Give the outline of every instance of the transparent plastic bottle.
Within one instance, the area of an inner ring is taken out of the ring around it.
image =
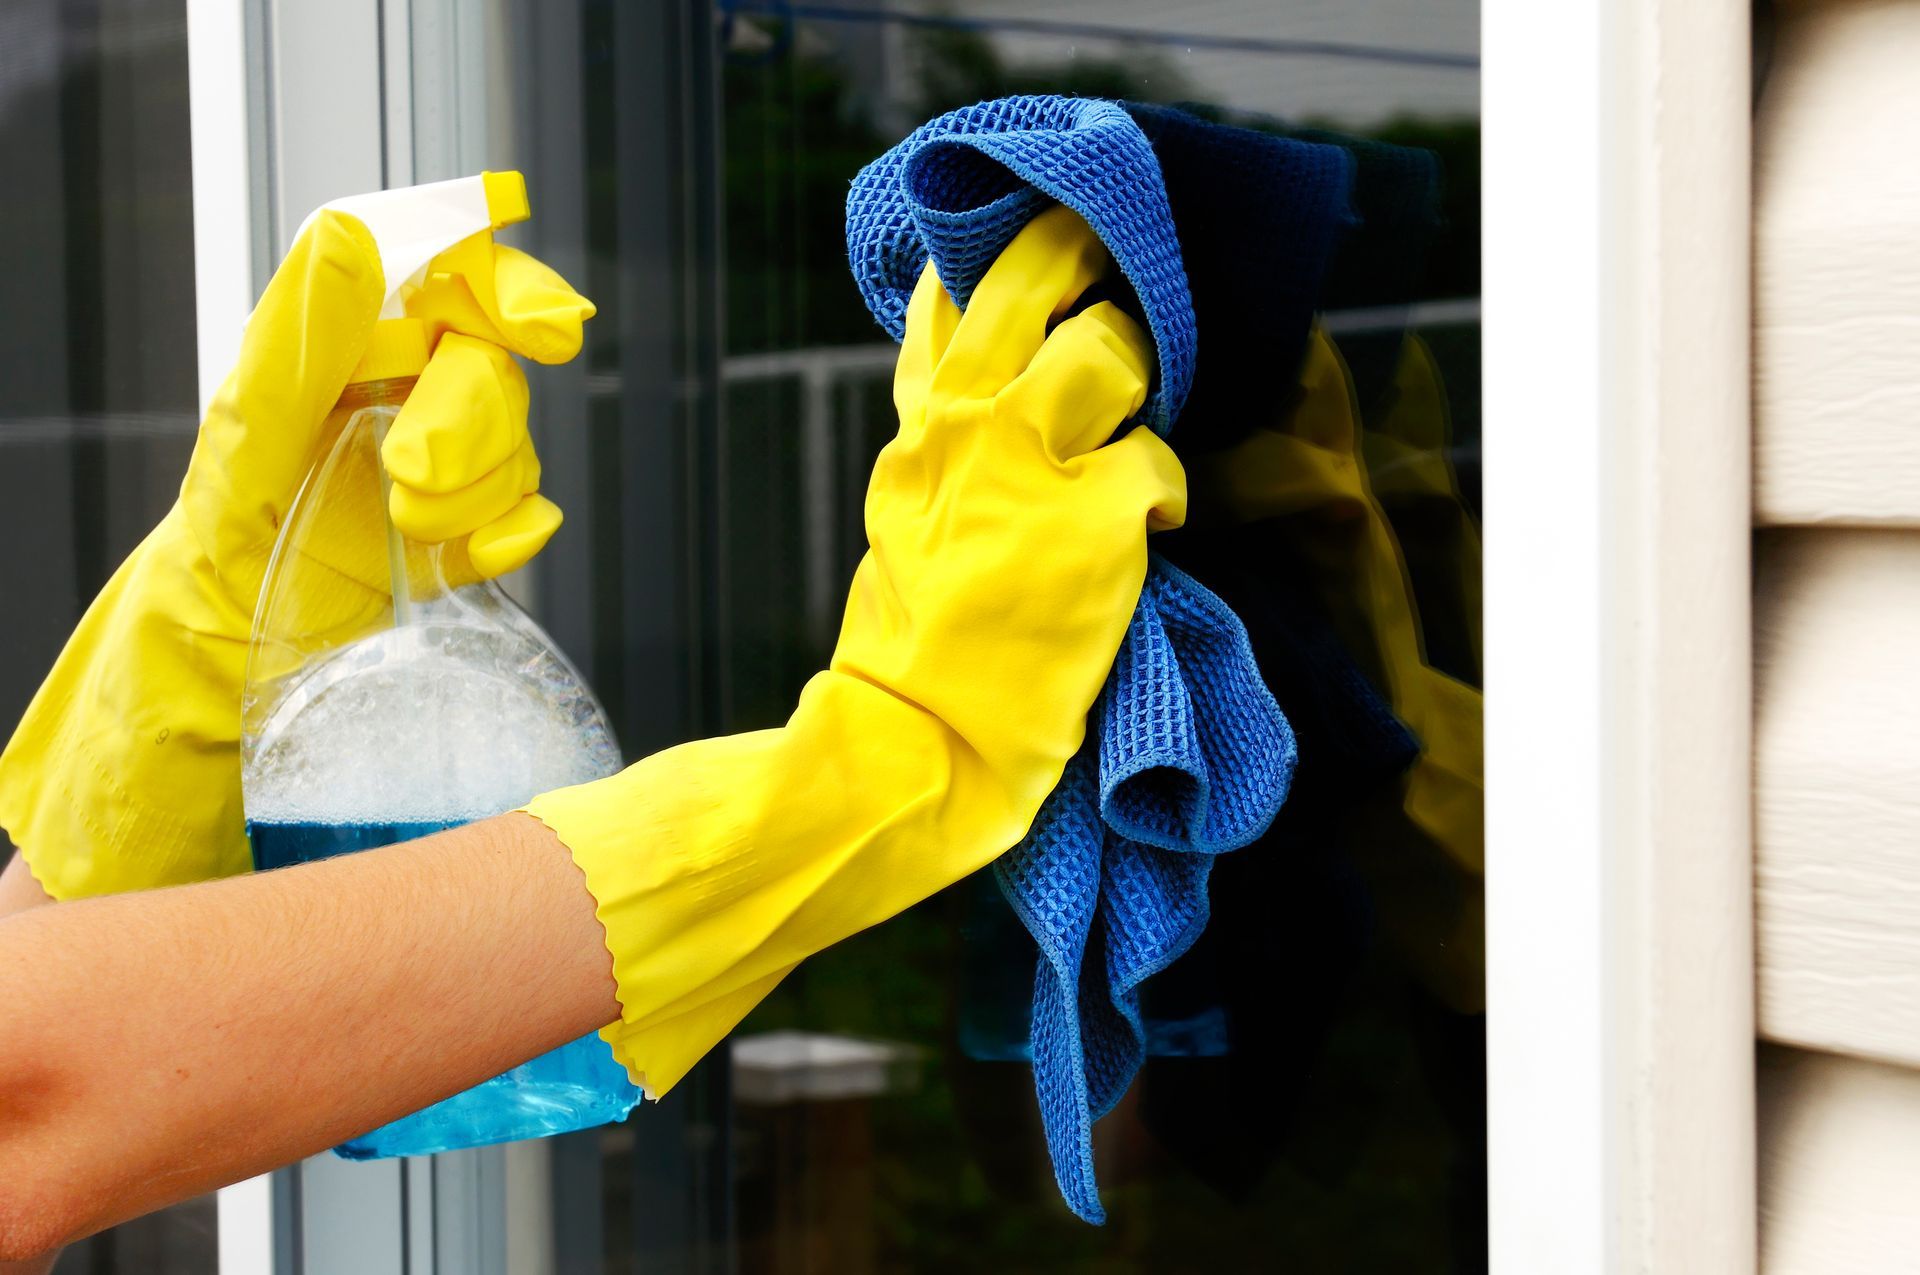
[[[622,762],[605,714],[567,658],[496,582],[476,577],[461,540],[428,546],[402,536],[388,521],[379,445],[428,357],[427,331],[418,321],[402,318],[378,322],[367,355],[329,418],[321,453],[282,525],[257,608],[243,709],[243,792],[256,869],[264,870],[398,842],[516,808],[540,792],[610,774]],[[424,1154],[565,1132],[623,1119],[642,1095],[597,1035],[589,1035],[335,1149],[349,1159]]]

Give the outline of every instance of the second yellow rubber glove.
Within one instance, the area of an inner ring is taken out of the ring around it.
[[[566,843],[587,878],[612,954],[623,1018],[602,1033],[635,1079],[657,1096],[669,1088],[802,958],[894,915],[984,865],[1019,841],[1082,739],[1087,715],[1114,659],[1145,578],[1148,529],[1177,525],[1184,515],[1184,477],[1170,449],[1145,427],[1107,442],[1145,398],[1152,348],[1140,328],[1108,302],[1062,318],[1110,264],[1097,238],[1073,212],[1058,207],[1033,220],[1006,249],[961,314],[928,267],[912,299],[894,387],[901,431],[877,460],[865,508],[870,550],[857,570],[831,667],[811,680],[784,728],[686,744],[648,758],[610,779],[544,795],[527,808]]]
[[[352,216],[324,211],[308,224],[267,287],[247,327],[238,364],[209,407],[176,505],[117,571],[87,612],[0,757],[0,821],[47,893],[61,899],[176,884],[244,871],[251,864],[240,802],[241,697],[254,610],[279,527],[317,454],[334,407],[362,355],[385,293],[379,255],[364,226]],[[415,300],[443,338],[388,437],[395,520],[421,540],[467,535],[474,569],[492,575],[526,562],[559,524],[558,511],[534,493],[539,471],[527,442],[525,377],[507,352],[483,337],[518,340],[544,361],[557,361],[577,351],[590,304],[532,259],[495,246],[482,264],[508,259],[507,279],[486,282],[484,310],[465,281],[436,266]],[[383,572],[341,581],[348,590],[385,589]],[[475,236],[461,249],[470,265],[485,236]],[[478,337],[450,329],[461,322],[481,329]],[[385,594],[360,600],[377,608]]]

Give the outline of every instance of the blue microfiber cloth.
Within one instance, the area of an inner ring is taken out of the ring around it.
[[[985,102],[935,118],[860,171],[852,184],[847,203],[847,252],[856,283],[877,321],[897,340],[903,338],[908,300],[929,257],[956,304],[964,309],[981,277],[1019,230],[1053,201],[1072,207],[1102,237],[1141,302],[1159,354],[1154,385],[1136,418],[1165,436],[1187,396],[1194,374],[1197,343],[1195,315],[1168,198],[1151,145],[1125,108],[1113,102],[1052,96],[1020,96]]]
[[[1341,150],[1207,123],[1176,111],[1048,95],[986,101],[932,120],[860,172],[848,196],[849,263],[870,311],[897,340],[903,335],[907,300],[928,257],[960,306],[1020,227],[1053,200],[1074,208],[1103,239],[1133,290],[1158,348],[1156,377],[1137,419],[1165,435],[1180,417],[1199,375],[1197,299],[1208,295],[1221,312],[1223,357],[1201,381],[1225,415],[1261,400],[1273,412],[1275,361],[1297,356],[1311,321],[1314,293],[1345,217],[1349,162]],[[1087,1221],[1104,1221],[1092,1164],[1091,1125],[1120,1099],[1145,1055],[1138,987],[1188,949],[1207,922],[1207,878],[1214,855],[1249,844],[1267,830],[1285,797],[1295,758],[1293,734],[1261,677],[1241,622],[1216,596],[1155,554],[1129,631],[1093,714],[1088,737],[1024,839],[995,865],[1000,885],[1040,949],[1030,1036],[1035,1084],[1056,1176],[1068,1205]],[[1208,266],[1190,288],[1182,251],[1191,248]],[[1214,243],[1227,228],[1259,227],[1252,242]],[[1181,215],[1195,237],[1182,241],[1175,218]],[[1244,316],[1252,334],[1229,326]]]
[[[994,865],[1002,890],[1039,946],[1030,1037],[1036,1087],[1057,1181],[1070,1208],[1090,1222],[1104,1221],[1092,1162],[1091,1125],[1118,1102],[1145,1058],[1146,1033],[1140,1010],[1140,985],[1188,950],[1205,926],[1209,911],[1207,882],[1215,856],[1257,840],[1276,816],[1295,763],[1294,736],[1257,672],[1246,631],[1223,602],[1156,554],[1137,610],[1092,718],[1088,747],[1077,753],[1025,839]]]

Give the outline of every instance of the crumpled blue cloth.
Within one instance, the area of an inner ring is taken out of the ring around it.
[[[1039,947],[1030,1035],[1036,1087],[1057,1181],[1070,1208],[1090,1222],[1104,1221],[1092,1160],[1092,1124],[1117,1103],[1145,1059],[1146,1030],[1140,1013],[1140,985],[1184,953],[1201,933],[1209,914],[1207,882],[1215,856],[1261,837],[1279,810],[1295,763],[1294,735],[1257,672],[1246,631],[1224,602],[1156,555],[1114,669],[1093,712],[1088,746],[1077,753],[1025,839],[994,865],[1001,888]]]
[[[1215,855],[1247,845],[1267,830],[1285,798],[1295,759],[1293,734],[1259,673],[1243,626],[1223,601],[1155,554],[1125,640],[1090,720],[1089,737],[1022,841],[995,864],[1001,888],[1039,947],[1031,1031],[1035,1085],[1057,1181],[1070,1208],[1090,1222],[1105,1220],[1092,1165],[1091,1125],[1119,1100],[1145,1057],[1139,985],[1185,952],[1207,923],[1207,876]],[[989,101],[938,117],[861,171],[848,194],[847,233],[850,266],[869,309],[896,340],[903,336],[907,301],[928,257],[962,308],[987,268],[1023,225],[1053,200],[1073,207],[1103,239],[1141,304],[1159,354],[1155,380],[1136,420],[1165,435],[1181,415],[1198,368],[1198,325],[1173,209],[1184,204],[1196,235],[1215,235],[1215,217],[1245,211],[1249,198],[1275,239],[1230,256],[1225,246],[1202,247],[1213,267],[1202,280],[1226,308],[1258,306],[1263,347],[1223,337],[1218,386],[1223,407],[1257,383],[1271,396],[1273,364],[1305,339],[1319,274],[1286,266],[1297,253],[1322,271],[1343,213],[1348,162],[1338,149],[1212,125],[1176,111],[1051,95]],[[1184,177],[1172,199],[1150,131]],[[1291,228],[1292,200],[1304,189],[1317,203]]]
[[[1053,201],[1073,207],[1103,239],[1142,304],[1159,354],[1154,384],[1136,419],[1167,435],[1193,380],[1197,343],[1195,315],[1168,198],[1151,145],[1125,108],[1114,102],[1053,96],[1021,96],[989,101],[943,115],[924,125],[859,172],[847,200],[847,252],[856,283],[875,318],[897,341],[903,338],[908,300],[929,257],[956,304],[965,309],[978,282],[1018,231]]]

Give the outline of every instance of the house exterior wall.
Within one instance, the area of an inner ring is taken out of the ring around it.
[[[1920,166],[1912,162],[1912,122],[1920,116],[1920,4],[1907,0],[1821,0],[1782,6],[1770,71],[1755,122],[1755,863],[1759,1030],[1766,1040],[1759,1085],[1762,1269],[1770,1275],[1911,1271],[1920,1238],[1920,946],[1920,530]]]

